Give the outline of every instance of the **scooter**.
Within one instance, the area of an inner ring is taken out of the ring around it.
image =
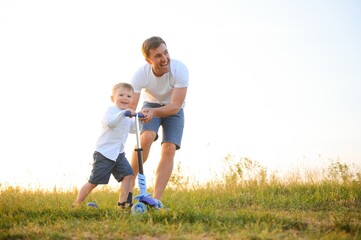
[[[138,165],[139,169],[138,176],[138,183],[140,194],[132,198],[139,201],[132,205],[131,211],[133,215],[141,214],[146,213],[150,209],[154,209],[158,210],[164,207],[162,202],[160,200],[152,198],[150,193],[147,193],[146,186],[146,180],[143,169],[143,149],[141,148],[140,133],[140,118],[144,118],[143,114],[139,112],[133,115],[134,118],[135,116],[136,138],[137,144],[135,150],[137,153]],[[125,112],[125,116],[132,117],[131,111]]]

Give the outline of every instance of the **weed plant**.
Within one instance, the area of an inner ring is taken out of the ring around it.
[[[51,191],[40,190],[29,190],[16,187],[0,185],[0,239],[361,239],[361,192],[360,171],[338,161],[334,162],[317,176],[308,174],[304,177],[299,173],[281,178],[274,174],[268,174],[266,169],[256,162],[246,158],[236,160],[227,155],[224,160],[226,168],[221,179],[202,185],[193,185],[192,180],[183,177],[180,166],[175,170],[162,200],[170,211],[149,211],[148,213],[134,216],[129,211],[117,209],[116,202],[118,195],[117,190],[103,187],[89,195],[87,201],[96,201],[99,205],[98,209],[86,207],[70,208],[77,194],[76,189],[66,191],[55,188]]]

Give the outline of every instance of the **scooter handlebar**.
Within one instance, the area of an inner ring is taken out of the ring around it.
[[[139,112],[132,115],[130,111],[128,110],[123,114],[127,117],[136,116],[136,115],[140,118],[144,118],[145,116],[143,113]]]

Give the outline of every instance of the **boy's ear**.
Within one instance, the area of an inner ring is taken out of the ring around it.
[[[110,96],[111,101],[114,102],[114,100],[113,96]]]

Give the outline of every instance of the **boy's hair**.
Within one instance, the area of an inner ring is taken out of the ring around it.
[[[118,83],[113,86],[112,91],[112,95],[114,95],[117,89],[122,88],[128,89],[129,90],[133,92],[134,92],[134,89],[131,84],[127,83],[126,83],[120,82],[122,83]]]
[[[145,40],[142,45],[142,52],[144,57],[147,58],[149,57],[149,53],[151,49],[154,49],[159,47],[162,43],[166,45],[165,41],[161,38],[157,36],[153,36]]]

